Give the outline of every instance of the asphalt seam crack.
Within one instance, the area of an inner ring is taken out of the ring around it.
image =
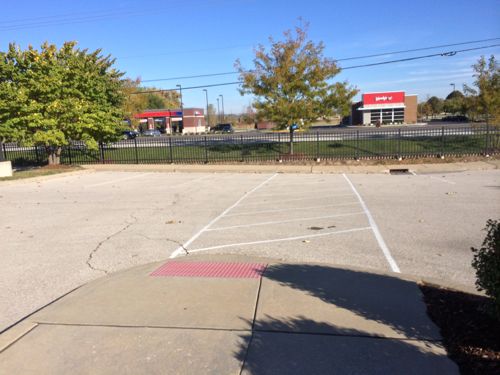
[[[127,223],[126,224],[123,228],[116,232],[110,235],[103,240],[99,242],[95,248],[90,252],[88,257],[86,261],[87,266],[91,269],[95,271],[103,272],[104,274],[108,275],[109,273],[107,270],[98,268],[92,265],[92,261],[97,252],[104,243],[105,243],[114,237],[120,234],[125,231],[138,221],[137,217],[131,214],[131,218],[135,221]]]

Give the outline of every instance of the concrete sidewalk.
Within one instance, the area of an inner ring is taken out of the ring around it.
[[[205,255],[188,257],[148,265],[117,273],[85,285],[27,318],[0,336],[0,373],[45,374],[171,374],[327,374],[337,373],[422,374],[457,374],[459,368],[446,356],[437,327],[428,318],[419,288],[414,282],[391,276],[316,264],[278,263],[263,258]]]

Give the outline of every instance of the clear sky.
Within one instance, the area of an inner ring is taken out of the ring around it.
[[[253,48],[260,43],[267,46],[269,35],[280,39],[283,31],[299,24],[299,16],[310,23],[309,36],[314,42],[323,41],[325,45],[325,55],[335,59],[500,37],[500,0],[423,0],[405,1],[387,0],[353,1],[315,0],[302,1],[290,0],[146,0],[125,1],[115,0],[96,1],[40,0],[16,1],[2,0],[2,17],[0,21],[0,50],[6,50],[9,42],[15,42],[25,48],[29,43],[37,47],[45,41],[59,45],[65,41],[76,40],[81,48],[95,49],[99,48],[117,58],[117,67],[132,78],[140,77],[144,80],[234,71],[234,61],[239,57],[245,67],[252,68]],[[450,57],[437,57],[408,62],[342,71],[335,79],[346,80],[363,92],[401,90],[418,95],[421,101],[428,95],[446,96],[451,90],[450,82],[461,88],[464,83],[472,84],[472,64],[482,55],[499,54],[499,46],[490,49],[460,53]],[[208,88],[209,101],[215,105],[217,95],[223,94],[226,113],[239,112],[251,102],[251,97],[240,97],[236,85]],[[500,39],[495,41],[366,59],[342,61],[341,66],[349,66],[500,43]],[[237,81],[237,74],[206,78],[180,79],[150,83],[161,88],[174,88],[177,83],[185,87]],[[185,106],[205,107],[205,97],[202,89],[183,91]]]

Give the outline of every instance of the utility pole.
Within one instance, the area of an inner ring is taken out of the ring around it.
[[[177,84],[176,87],[179,87],[180,94],[180,98],[181,114],[181,119],[182,117],[181,124],[181,129],[183,133],[184,123],[184,118],[183,103],[182,92],[182,88],[180,84]]]
[[[219,102],[219,98],[217,98],[217,113],[218,123],[222,122],[221,121],[220,116],[220,109]]]
[[[222,94],[218,96],[221,97],[222,109],[222,114],[221,121],[223,124],[225,120],[224,107],[224,99]]]
[[[207,124],[209,130],[210,128],[210,123],[209,110],[208,95],[208,91],[207,89],[203,89],[204,93],[205,91],[206,101],[206,112]]]

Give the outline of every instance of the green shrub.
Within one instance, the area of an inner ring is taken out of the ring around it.
[[[480,249],[471,248],[474,254],[474,258],[472,264],[476,271],[476,285],[479,291],[484,290],[486,294],[492,298],[494,303],[496,316],[500,319],[500,221],[489,219],[484,230],[488,232]]]

